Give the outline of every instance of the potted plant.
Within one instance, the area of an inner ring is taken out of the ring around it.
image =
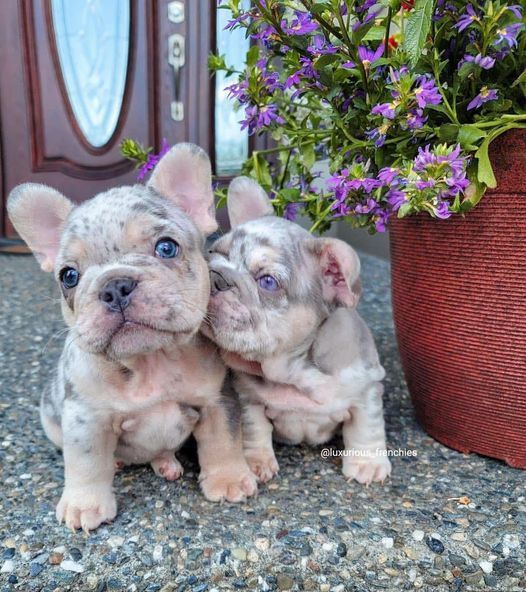
[[[231,73],[230,96],[240,105],[240,125],[251,133],[270,132],[276,147],[252,154],[243,168],[268,190],[278,213],[292,219],[301,211],[312,220],[312,231],[324,232],[337,220],[378,233],[390,228],[394,319],[402,362],[418,418],[430,435],[459,450],[482,452],[526,469],[526,265],[526,55],[525,0],[512,4],[495,0],[464,2],[452,0],[253,0],[247,9],[240,0],[222,0],[219,5],[233,12],[229,27],[244,27],[254,42],[246,57],[246,68],[241,72],[231,71],[222,56],[210,56],[210,66]],[[322,181],[313,173],[315,162],[328,159],[330,175]],[[276,158],[269,165],[269,153]]]

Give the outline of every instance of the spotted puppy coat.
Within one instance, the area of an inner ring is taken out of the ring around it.
[[[240,177],[231,182],[228,194],[228,210],[233,230],[214,243],[209,254],[209,265],[211,272],[210,335],[222,349],[225,361],[236,370],[236,387],[242,399],[244,449],[249,465],[260,481],[268,481],[278,470],[271,438],[293,444],[304,442],[315,445],[325,443],[341,430],[347,455],[343,459],[343,472],[346,477],[364,483],[383,480],[390,474],[391,466],[386,451],[382,398],[384,373],[370,331],[355,309],[360,296],[359,259],[350,246],[337,239],[315,238],[297,224],[273,216],[269,199],[261,188],[248,178]]]
[[[239,422],[232,411],[236,403],[222,389],[226,371],[214,345],[198,331],[206,313],[210,289],[208,268],[203,255],[204,236],[216,229],[209,159],[200,147],[180,143],[164,156],[155,169],[148,186],[118,187],[76,206],[57,191],[43,185],[27,184],[15,188],[8,198],[8,212],[15,227],[30,247],[45,271],[53,272],[62,291],[61,307],[69,331],[55,377],[41,399],[41,420],[46,433],[55,445],[63,449],[65,468],[65,486],[55,514],[71,528],[93,529],[116,516],[116,502],[112,484],[116,464],[150,463],[157,474],[171,481],[182,475],[182,468],[174,453],[193,431],[197,441],[202,491],[209,500],[239,501],[256,492],[256,482],[243,457]]]

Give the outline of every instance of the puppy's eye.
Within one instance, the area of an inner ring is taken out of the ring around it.
[[[176,257],[179,251],[179,245],[173,240],[169,238],[161,238],[157,243],[155,247],[155,254],[161,258],[172,258]]]
[[[71,267],[66,267],[61,270],[60,275],[60,279],[64,288],[68,289],[72,289],[78,284],[80,277],[79,272],[75,269]]]
[[[277,280],[273,276],[269,275],[262,275],[257,280],[258,285],[264,290],[269,291],[277,291],[279,288],[279,284]]]

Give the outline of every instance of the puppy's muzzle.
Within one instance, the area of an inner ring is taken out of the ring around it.
[[[234,285],[228,281],[220,272],[213,270],[210,271],[210,276],[211,294],[215,295],[219,292],[230,290]]]
[[[130,278],[117,278],[107,282],[99,293],[99,298],[105,305],[110,312],[122,312],[128,307],[131,301],[131,295],[136,287],[138,282]]]

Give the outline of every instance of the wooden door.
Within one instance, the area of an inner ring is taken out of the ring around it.
[[[14,230],[5,215],[5,200],[13,186],[26,181],[44,183],[57,188],[77,203],[109,187],[135,181],[136,175],[132,165],[119,154],[119,144],[124,137],[131,137],[149,146],[159,146],[163,137],[170,142],[193,141],[210,150],[211,135],[210,78],[205,64],[214,38],[212,27],[214,0],[11,0],[3,3],[0,29],[0,236],[15,237]]]

